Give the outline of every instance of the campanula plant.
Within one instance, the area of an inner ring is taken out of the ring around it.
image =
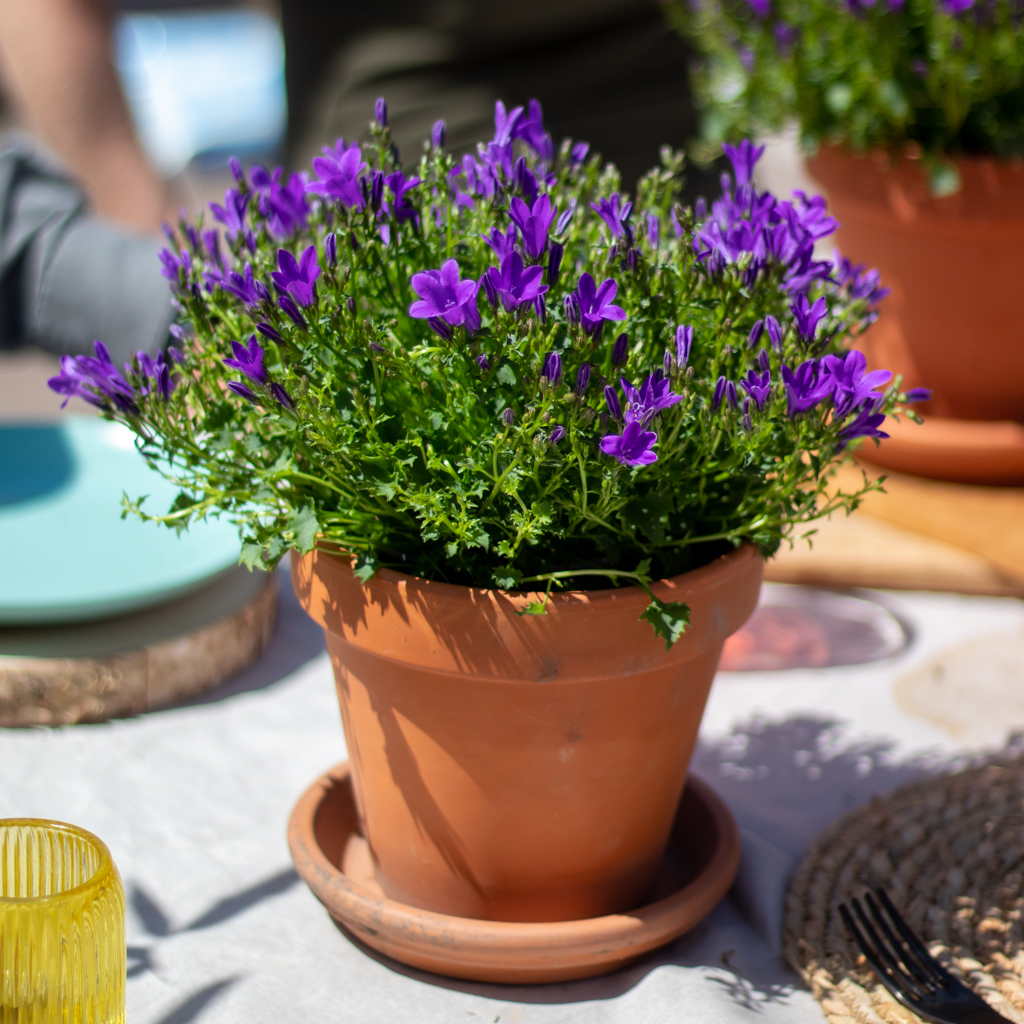
[[[796,120],[806,149],[822,144],[843,144],[859,152],[882,150],[923,154],[930,167],[933,192],[943,194],[956,190],[958,180],[950,158],[963,155],[987,155],[1003,159],[1024,156],[1024,34],[1018,0],[672,0],[670,11],[677,24],[703,54],[699,83],[704,109],[703,133],[713,149],[721,139],[777,131]]]
[[[747,143],[727,151],[735,170],[718,200],[691,211],[676,204],[683,157],[668,151],[628,199],[615,172],[581,143],[552,144],[536,100],[526,109],[497,106],[495,138],[468,156],[451,155],[439,122],[413,174],[400,168],[381,107],[368,146],[339,140],[314,162],[314,177],[233,166],[238,185],[212,210],[212,225],[180,223],[161,259],[183,317],[168,357],[115,367],[99,342],[95,357],[66,358],[54,389],[84,398],[136,432],[141,452],[180,485],[180,495],[167,511],[125,499],[130,510],[181,529],[198,516],[228,515],[241,527],[245,563],[269,569],[291,548],[348,550],[363,580],[381,566],[453,584],[549,593],[552,587],[642,586],[701,565],[747,540],[770,555],[797,525],[858,501],[828,486],[829,469],[861,438],[884,437],[883,421],[904,397],[885,371],[870,373],[846,340],[872,320],[881,289],[875,273],[814,258],[814,243],[836,227],[818,199],[779,200],[754,188],[750,174],[761,152]],[[653,599],[645,615],[670,644],[685,628],[687,609]]]

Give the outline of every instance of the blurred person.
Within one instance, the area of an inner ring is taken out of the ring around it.
[[[405,0],[280,0],[289,106],[288,155],[293,168],[307,167],[322,145],[338,137],[365,138],[368,116],[377,95],[387,98],[392,135],[407,161],[416,161],[436,119],[447,121],[447,147],[455,152],[490,134],[496,99],[516,107],[536,96],[543,105],[545,125],[557,143],[566,135],[585,142],[620,168],[624,188],[632,190],[639,176],[658,162],[662,144],[683,149],[699,130],[689,82],[692,53],[668,23],[657,0]],[[716,189],[717,169],[688,166],[687,198]]]
[[[152,354],[166,343],[174,312],[159,266],[157,232],[165,199],[165,188],[138,145],[113,64],[111,7],[103,0],[0,0],[0,84],[19,121],[52,150],[24,132],[0,135],[0,350],[32,343],[57,354],[91,353],[93,339],[103,339],[118,363],[140,348]]]

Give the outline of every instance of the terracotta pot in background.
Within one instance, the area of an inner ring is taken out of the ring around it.
[[[394,900],[447,915],[503,921],[551,921],[590,918],[638,907],[648,891],[667,842],[710,686],[725,639],[743,624],[757,603],[764,562],[749,544],[691,573],[654,585],[660,597],[690,604],[693,624],[669,653],[641,615],[648,598],[636,588],[552,595],[545,616],[517,615],[531,597],[430,582],[381,569],[365,588],[353,576],[346,558],[317,551],[292,558],[292,579],[302,605],[324,629],[336,677],[359,814],[381,887]]]
[[[863,345],[872,363],[904,374],[906,386],[932,387],[931,414],[960,420],[1024,420],[1024,165],[985,159],[963,159],[957,162],[963,187],[952,196],[932,198],[923,162],[903,158],[893,166],[884,152],[861,157],[827,146],[808,162],[809,170],[826,190],[831,211],[840,223],[836,245],[846,258],[878,268],[892,295],[882,302],[880,319],[865,336]]]

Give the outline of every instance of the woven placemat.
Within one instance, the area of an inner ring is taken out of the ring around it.
[[[920,934],[933,954],[1004,1016],[1024,1023],[1024,955],[1021,918],[1024,907],[1024,758],[1017,754],[905,785],[840,818],[812,844],[791,883],[787,897],[784,942],[786,956],[808,984],[831,1024],[904,1024],[921,1019],[894,1001],[865,963],[839,919],[838,904],[882,885],[913,929]]]

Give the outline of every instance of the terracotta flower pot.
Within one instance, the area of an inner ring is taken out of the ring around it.
[[[948,451],[946,441],[955,426],[929,432],[927,419],[1024,422],[1024,290],[1021,286],[1024,244],[1024,164],[969,157],[956,162],[963,185],[954,195],[932,198],[922,162],[904,158],[892,165],[884,152],[860,157],[837,147],[825,147],[808,162],[809,170],[826,190],[831,211],[840,223],[836,245],[846,258],[876,268],[892,294],[881,303],[879,320],[860,341],[871,368],[885,367],[903,375],[905,387],[931,387],[933,400],[921,408],[927,427],[900,426],[891,441],[863,447],[864,457],[895,468],[966,481],[1013,482],[1024,458],[1024,446],[1004,453],[1006,438],[970,435],[985,449],[985,467],[961,459],[963,443]],[[996,465],[990,467],[989,449],[996,450]]]
[[[365,588],[352,574],[346,558],[317,551],[292,558],[292,577],[299,600],[324,630],[336,678],[357,804],[381,888],[393,900],[449,915],[504,921],[552,921],[591,918],[639,906],[652,881],[668,840],[707,696],[725,639],[743,624],[757,603],[764,562],[752,546],[745,546],[700,569],[655,585],[659,597],[690,603],[692,626],[669,653],[640,615],[648,599],[636,588],[552,595],[545,616],[519,615],[529,596],[430,582],[381,569]]]
[[[880,321],[865,335],[864,346],[872,362],[904,374],[906,385],[932,387],[934,395],[928,411],[938,416],[972,420],[1024,420],[1024,291],[1021,286],[1024,239],[1024,166],[987,159],[958,160],[962,189],[951,196],[932,198],[922,162],[904,159],[892,166],[884,153],[861,157],[827,146],[809,161],[809,170],[827,191],[831,211],[840,222],[836,245],[847,258],[876,267],[893,294],[882,303]]]

